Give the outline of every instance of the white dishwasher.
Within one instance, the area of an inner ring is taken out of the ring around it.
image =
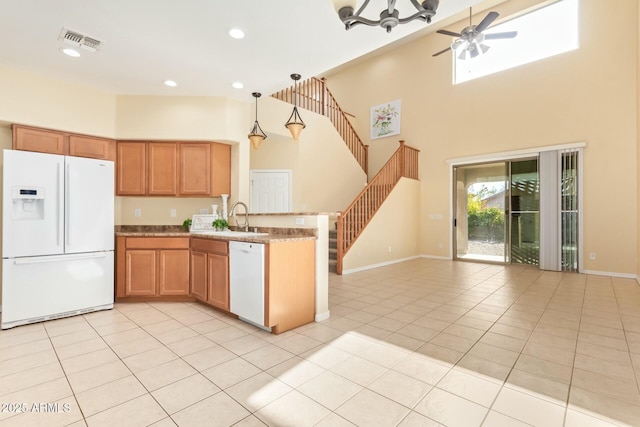
[[[265,293],[264,278],[265,273],[264,244],[244,242],[230,241],[229,246],[230,282],[230,311],[235,314],[241,319],[255,324],[264,327],[265,323],[264,318]]]

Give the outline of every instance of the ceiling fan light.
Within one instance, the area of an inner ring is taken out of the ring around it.
[[[490,46],[483,44],[479,44],[480,49],[482,54],[486,54],[487,52],[490,48]]]

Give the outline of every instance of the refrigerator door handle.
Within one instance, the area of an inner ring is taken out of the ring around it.
[[[97,252],[97,253],[70,255],[54,256],[32,257],[14,258],[14,265],[21,265],[42,263],[55,262],[69,261],[86,259],[101,258],[106,258],[106,252]]]
[[[66,246],[70,247],[72,246],[71,231],[71,205],[70,188],[71,184],[70,180],[71,174],[71,165],[67,164],[66,165],[65,193],[65,209],[66,217],[65,221],[66,241]]]
[[[62,247],[63,244],[62,241],[64,225],[64,207],[61,201],[63,194],[61,193],[64,183],[63,176],[60,169],[62,164],[58,163],[57,166],[57,172],[56,176],[57,182],[57,193],[56,197],[57,211],[57,243],[58,247]]]

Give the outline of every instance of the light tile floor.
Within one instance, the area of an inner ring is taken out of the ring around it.
[[[518,426],[522,425],[571,426],[640,425],[640,285],[630,279],[544,272],[532,267],[490,265],[422,259],[345,276],[330,276],[330,321],[315,323],[275,336],[197,303],[144,303],[116,304],[116,309],[0,331],[0,426],[230,426],[440,426]]]

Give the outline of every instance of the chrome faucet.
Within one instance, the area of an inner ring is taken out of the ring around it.
[[[248,209],[245,203],[238,201],[231,208],[229,216],[236,216],[236,225],[243,228],[245,232],[248,232],[249,230]],[[235,210],[238,205],[242,205],[244,207],[245,211],[245,217],[244,224],[241,225],[238,221],[237,215],[235,214]]]

